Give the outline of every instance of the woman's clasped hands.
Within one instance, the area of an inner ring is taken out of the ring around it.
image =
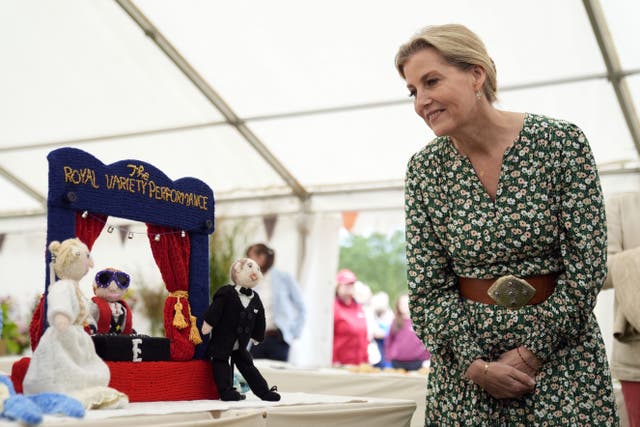
[[[469,367],[466,372],[466,376],[481,387],[496,399],[518,399],[533,391],[536,384],[535,377],[541,365],[536,356],[523,345],[503,353],[496,361],[488,362],[477,358]]]

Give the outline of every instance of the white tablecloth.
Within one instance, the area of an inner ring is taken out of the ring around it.
[[[224,402],[216,400],[132,403],[125,409],[88,411],[84,419],[80,420],[63,417],[46,416],[43,425],[75,425],[120,427],[124,425],[149,426],[226,426],[234,427],[259,426],[298,427],[302,426],[341,427],[387,427],[422,426],[424,422],[424,396],[426,389],[426,380],[425,376],[381,373],[356,374],[340,369],[295,369],[279,362],[256,360],[256,364],[271,386],[276,384],[283,398],[280,402],[264,402],[249,393],[247,400],[238,402]],[[2,357],[0,361],[0,370],[10,375],[12,363],[19,358]]]
[[[278,389],[285,392],[300,392],[349,396],[355,396],[410,400],[416,403],[416,410],[411,421],[411,427],[424,427],[424,422],[427,376],[414,373],[402,374],[381,372],[377,373],[355,373],[345,369],[330,368],[308,369],[296,368],[281,362],[266,360],[255,360],[255,364],[266,379],[270,386],[277,385]]]
[[[249,393],[246,400],[238,402],[224,402],[216,400],[183,401],[179,402],[144,402],[132,403],[122,409],[88,411],[83,419],[75,419],[66,417],[46,416],[42,426],[80,426],[103,427],[142,426],[181,427],[196,426],[255,427],[293,427],[310,426],[327,427],[372,427],[409,426],[415,405],[412,401],[320,395],[315,395],[304,393],[282,393],[282,400],[278,402],[264,402]],[[18,426],[18,423],[6,423],[0,420],[0,425]]]

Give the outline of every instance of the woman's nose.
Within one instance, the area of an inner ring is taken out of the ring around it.
[[[416,100],[419,105],[429,105],[431,102],[431,98],[429,92],[425,90],[422,90],[417,92],[416,96]]]

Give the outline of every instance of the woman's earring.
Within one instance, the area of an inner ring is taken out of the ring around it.
[[[481,97],[481,92],[479,89],[476,93],[476,98],[479,100]]]

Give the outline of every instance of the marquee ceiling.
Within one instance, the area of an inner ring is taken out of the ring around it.
[[[638,104],[640,97],[640,29],[634,21],[640,14],[640,3],[633,0],[508,2],[499,0],[434,2],[429,0],[304,2],[289,0],[258,1],[154,0],[60,0],[53,2],[10,0],[3,2],[0,17],[0,118],[0,229],[9,229],[31,217],[43,224],[47,190],[47,152],[68,145],[86,150],[107,164],[122,159],[141,159],[158,167],[173,179],[193,175],[213,187],[221,215],[352,209],[399,209],[402,204],[402,181],[408,157],[434,137],[412,110],[404,83],[393,68],[396,48],[424,25],[456,22],[464,24],[482,36],[497,66],[500,108],[547,114],[575,122],[584,129],[591,142],[607,190],[640,189]]]

